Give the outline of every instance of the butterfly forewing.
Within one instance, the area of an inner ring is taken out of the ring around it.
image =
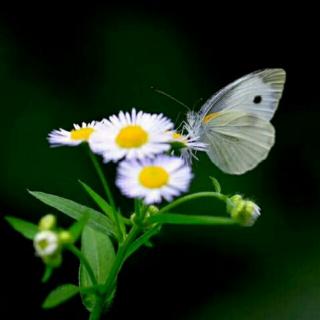
[[[251,73],[235,81],[224,88],[210,98],[203,106],[200,111],[200,113],[203,118],[213,113],[222,112],[228,110],[232,110],[243,111],[262,119],[269,120],[273,117],[274,113],[277,108],[283,90],[286,74],[283,69],[265,69]]]

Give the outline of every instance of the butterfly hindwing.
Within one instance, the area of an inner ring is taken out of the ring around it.
[[[212,162],[216,164],[223,171],[230,174],[241,174],[252,169],[259,163],[266,158],[269,152],[274,143],[275,137],[275,130],[269,121],[259,118],[254,115],[250,115],[244,112],[231,110],[224,112],[208,123],[203,137],[203,141],[208,144],[208,155]]]

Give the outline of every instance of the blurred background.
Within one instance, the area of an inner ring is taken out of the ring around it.
[[[319,139],[319,78],[318,19],[312,11],[292,5],[285,12],[271,2],[240,8],[205,6],[200,2],[180,5],[165,1],[142,1],[133,3],[92,1],[86,4],[66,5],[52,4],[0,5],[0,99],[2,142],[0,165],[1,298],[0,319],[14,319],[22,316],[29,319],[88,319],[78,297],[52,311],[42,311],[40,306],[46,294],[60,283],[78,281],[74,258],[68,256],[49,284],[41,285],[43,265],[34,255],[33,245],[11,229],[3,220],[4,215],[11,215],[37,222],[40,216],[53,211],[27,194],[27,188],[60,195],[90,205],[90,201],[77,182],[78,178],[102,191],[89,161],[81,148],[66,148],[50,149],[46,140],[47,134],[54,128],[70,129],[73,123],[100,119],[120,110],[130,110],[133,106],[149,112],[163,112],[178,124],[184,119],[186,109],[151,90],[153,86],[165,91],[197,110],[205,100],[217,90],[245,74],[265,67],[283,67],[288,73],[283,99],[273,121],[277,131],[276,144],[265,161],[254,170],[241,176],[224,175],[203,154],[194,166],[195,178],[192,185],[194,191],[211,189],[209,175],[215,176],[222,184],[223,192],[231,194],[239,192],[256,201],[262,208],[262,215],[253,228],[223,227],[165,227],[159,236],[154,239],[155,247],[143,249],[127,263],[120,275],[117,294],[108,319],[138,318],[142,319],[250,319],[320,319],[320,292]],[[211,214],[226,214],[216,201],[205,201],[182,207],[180,212]],[[68,225],[71,221],[59,213],[60,224]],[[123,198],[119,198],[123,209],[132,204]],[[104,168],[112,180],[114,172],[112,166]]]

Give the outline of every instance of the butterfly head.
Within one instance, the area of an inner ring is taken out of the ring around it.
[[[191,111],[187,113],[187,120],[184,124],[184,130],[187,131],[188,135],[199,137],[201,134],[201,129],[202,121],[201,116],[197,113],[193,111]]]

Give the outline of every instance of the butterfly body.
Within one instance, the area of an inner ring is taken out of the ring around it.
[[[241,174],[254,168],[259,163],[266,158],[275,140],[275,132],[274,128],[270,122],[276,110],[281,97],[285,80],[285,71],[282,69],[266,69],[251,73],[235,81],[224,88],[207,100],[198,113],[190,111],[187,115],[187,123],[185,127],[188,132],[198,137],[200,141],[207,144],[207,153],[212,162],[215,164],[223,171],[230,174]]]

